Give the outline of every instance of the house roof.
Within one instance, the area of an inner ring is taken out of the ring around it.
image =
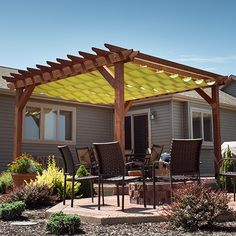
[[[13,68],[8,67],[0,66],[0,88],[4,89],[8,89],[7,85],[7,81],[2,78],[2,76],[10,76],[10,73],[17,73],[18,70]]]
[[[232,96],[221,90],[219,90],[219,94],[220,104],[228,105],[236,107],[236,97]],[[179,93],[179,94],[175,96],[177,96],[190,97],[188,98],[203,100],[203,99],[199,94],[194,91],[186,91],[188,92]],[[211,95],[211,89],[209,88],[205,88],[204,91],[209,95]]]
[[[120,83],[124,83],[124,101],[131,101],[144,98],[176,93],[211,86],[215,84],[222,85],[228,80],[228,77],[184,65],[156,57],[136,51],[119,47],[113,45],[105,44],[106,50],[95,48],[91,49],[97,54],[92,54],[84,52],[79,52],[82,57],[72,55],[68,55],[69,60],[57,58],[57,62],[46,62],[50,66],[36,65],[37,68],[27,68],[27,70],[18,70],[18,74],[11,74],[11,76],[4,77],[9,83],[10,89],[17,89],[30,87],[35,93],[42,94],[52,97],[59,97],[65,100],[75,100],[79,102],[88,102],[96,104],[113,104],[115,100],[115,95],[114,88],[122,87]],[[124,63],[124,70],[119,66],[119,73],[114,68]],[[120,78],[124,76],[124,81]]]

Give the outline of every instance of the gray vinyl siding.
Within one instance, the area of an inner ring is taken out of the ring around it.
[[[93,142],[106,142],[113,141],[113,110],[111,109],[92,108],[90,107],[79,107],[77,110],[77,145],[80,146],[91,146]]]
[[[164,150],[162,151],[169,151],[170,147],[171,135],[171,118],[170,114],[171,108],[171,102],[162,102],[151,106],[151,111],[155,111],[156,113],[156,119],[151,121],[151,139],[153,144],[165,145],[164,146]]]
[[[233,81],[227,86],[222,89],[222,91],[223,91],[231,95],[232,96],[236,97],[236,81],[235,80],[231,80]]]
[[[221,134],[222,142],[231,141],[236,141],[236,111],[232,110],[225,109],[221,109],[220,115],[221,123]]]
[[[182,139],[184,138],[188,138],[188,132],[187,113],[187,103],[185,102],[177,101],[173,101],[172,104],[172,128],[173,126],[172,133],[172,138]]]
[[[65,106],[69,106],[76,107],[76,145],[70,145],[71,149],[75,157],[75,146],[90,146],[94,142],[104,142],[113,140],[113,110],[111,109],[72,105],[70,104],[58,102],[49,102],[35,99],[31,99],[30,102],[33,102],[49,104],[55,104]],[[13,154],[14,121],[14,108],[15,100],[14,96],[0,95],[0,153],[1,151],[0,160],[0,171],[6,169],[7,164],[12,160]],[[29,143],[22,143],[22,151],[30,154],[34,156],[41,156],[46,158],[50,155],[58,156],[59,154],[56,146],[61,143],[51,144]]]
[[[13,143],[14,123],[14,102],[15,100],[13,96],[9,96],[0,94],[0,170],[5,169],[8,163],[12,160],[13,152]]]

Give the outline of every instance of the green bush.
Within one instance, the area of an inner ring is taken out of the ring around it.
[[[90,183],[89,181],[81,181],[80,184],[81,184],[79,188],[78,194],[85,198],[91,196],[91,192]],[[87,169],[86,169],[84,165],[81,165],[77,171],[76,174],[78,177],[87,176],[91,175],[90,174]]]
[[[178,190],[174,191],[174,202],[170,205],[165,208],[165,212],[169,218],[171,223],[176,227],[181,227],[188,230],[195,230],[205,226],[211,226],[214,222],[218,216],[232,213],[228,206],[229,199],[224,192],[218,191],[214,191],[203,184],[201,185],[195,183],[182,186]]]
[[[78,215],[67,215],[62,212],[52,214],[48,221],[46,225],[46,230],[47,230],[51,233],[58,235],[59,235],[62,233],[74,234],[75,233],[79,231],[80,225],[80,219]]]
[[[51,205],[55,202],[55,200],[52,196],[52,190],[45,185],[39,186],[31,184],[29,185],[27,185],[20,189],[18,189],[11,194],[11,201],[24,201],[26,205],[27,208],[34,208]]]
[[[54,195],[58,195],[61,197],[63,196],[63,192],[64,176],[63,172],[56,164],[56,162],[53,156],[48,158],[47,168],[42,171],[42,174],[38,174],[36,177],[36,180],[33,181],[35,185],[40,186],[44,186],[44,185],[48,186],[48,188],[52,189],[52,194]],[[72,184],[71,182],[67,182],[67,197],[69,197],[71,196]],[[76,182],[75,187],[75,196],[77,196],[80,194],[78,193],[80,184]]]
[[[0,218],[4,220],[14,220],[19,218],[24,210],[25,210],[25,203],[22,201],[15,201],[17,202],[7,203],[0,205]]]
[[[23,154],[20,156],[15,160],[11,163],[9,164],[8,171],[12,173],[18,173],[22,174],[29,173],[37,173],[37,172],[41,173],[42,171],[42,165],[39,163],[33,160],[31,155],[27,154]]]
[[[219,185],[221,188],[225,188],[226,185],[226,188],[227,192],[233,192],[233,179],[228,177],[220,176],[217,180]],[[221,166],[220,167],[220,172],[234,171],[234,161],[232,160],[225,160]],[[228,146],[224,156],[224,158],[230,159],[232,156],[229,146]]]
[[[12,188],[13,184],[12,178],[10,173],[8,172],[3,172],[0,176],[0,193],[6,193],[7,189],[8,189]]]

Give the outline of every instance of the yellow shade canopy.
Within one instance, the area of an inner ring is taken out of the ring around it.
[[[124,92],[125,101],[140,99],[148,97],[157,96],[165,94],[180,92],[188,90],[192,90],[196,88],[209,86],[210,85],[203,80],[199,80],[189,77],[182,77],[176,74],[171,74],[164,71],[159,71],[146,66],[141,66],[131,62],[125,64],[124,78],[125,84],[125,94]],[[42,84],[35,87],[34,93],[46,95],[52,97],[59,97],[65,100],[75,100],[79,102],[86,102],[96,104],[114,104],[114,90],[98,71],[94,71],[88,73],[69,77],[65,79],[51,82],[46,84]],[[114,73],[114,67],[108,68]]]

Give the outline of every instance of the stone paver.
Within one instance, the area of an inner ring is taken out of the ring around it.
[[[105,199],[105,206],[101,206],[101,210],[98,210],[97,205],[97,198],[94,199],[94,203],[91,202],[91,198],[79,199],[74,200],[74,206],[72,209],[70,206],[70,200],[66,201],[65,207],[61,202],[48,210],[47,211],[47,216],[53,213],[61,211],[65,213],[72,214],[77,214],[81,217],[81,221],[93,223],[98,224],[106,224],[129,223],[154,222],[159,222],[167,220],[163,215],[161,206],[157,206],[157,209],[153,209],[150,205],[145,208],[143,206],[135,204],[131,204],[130,201],[129,196],[125,196],[125,211],[123,212],[121,211],[121,207],[117,207],[116,196],[106,196]]]
[[[70,200],[67,200],[65,206],[61,203],[58,204],[47,210],[47,217],[53,213],[57,212],[62,211],[67,214],[78,214],[80,217],[82,222],[96,224],[111,224],[134,223],[157,222],[161,222],[169,220],[164,216],[163,210],[163,206],[158,206],[155,210],[150,204],[145,209],[143,205],[131,204],[129,196],[125,195],[125,211],[123,212],[121,211],[121,207],[117,207],[116,196],[105,196],[105,206],[101,206],[100,212],[97,207],[97,198],[94,199],[94,203],[91,202],[91,198],[77,199],[74,200],[74,206],[72,209],[70,206]],[[234,215],[231,217],[225,216],[220,218],[219,221],[230,220],[236,220],[236,202],[231,201],[229,205],[234,211]]]

